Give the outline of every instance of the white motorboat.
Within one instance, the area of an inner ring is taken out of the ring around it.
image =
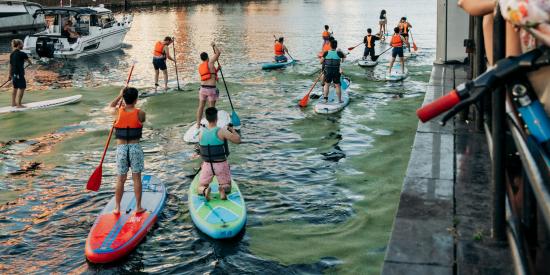
[[[33,15],[38,10],[42,8],[40,4],[24,1],[0,1],[0,36],[11,36],[32,33],[42,31],[45,27],[44,15],[33,17]]]
[[[106,9],[102,6],[97,7],[71,7],[45,8],[37,10],[34,15],[36,17],[44,15],[47,27],[45,31],[30,35],[25,38],[23,51],[35,58],[61,58],[76,59],[85,56],[97,54],[112,51],[121,48],[125,36],[131,27],[132,21],[132,15],[126,15],[119,21],[115,18],[110,10]],[[73,23],[72,31],[78,33],[79,37],[71,36],[64,28],[65,24],[69,19]]]

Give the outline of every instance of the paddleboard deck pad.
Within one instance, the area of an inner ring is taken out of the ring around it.
[[[0,107],[0,114],[8,113],[13,112],[19,112],[31,110],[42,109],[70,104],[76,103],[80,101],[83,95],[76,95],[73,96],[61,98],[49,100],[29,103],[24,103],[25,108],[19,108],[8,106],[10,107]]]
[[[276,62],[266,63],[262,65],[262,69],[264,70],[268,70],[282,68],[292,64],[296,63],[296,61],[291,59],[286,62]]]
[[[341,78],[342,98],[342,103],[339,102],[336,93],[336,88],[330,87],[328,98],[328,102],[325,102],[324,98],[321,96],[314,106],[314,112],[320,114],[330,114],[338,112],[344,109],[348,105],[350,100],[349,97],[349,87],[351,84],[351,80],[342,76]]]
[[[99,215],[91,229],[86,241],[85,252],[86,257],[90,262],[97,263],[106,263],[115,261],[129,254],[140,243],[156,222],[165,204],[166,196],[166,189],[163,183],[157,178],[150,175],[144,175],[142,179],[142,206],[147,211],[137,214],[135,213],[136,201],[134,193],[133,186],[126,186],[121,202],[121,209],[120,214],[112,214],[115,207],[115,197],[112,198]]]
[[[196,122],[193,122],[189,128],[184,135],[184,141],[190,143],[197,143],[199,142],[198,138],[201,131],[208,125],[208,121],[203,117],[201,121],[201,125],[200,129],[196,129]],[[218,119],[217,126],[221,128],[225,127],[231,122],[231,118],[229,113],[223,110],[219,110],[218,113]]]
[[[231,189],[231,193],[227,195],[227,200],[221,200],[219,194],[217,177],[214,177],[210,186],[211,190],[210,195],[210,200],[206,201],[205,197],[198,194],[198,190],[200,173],[195,176],[195,177],[189,188],[188,197],[189,212],[193,222],[200,231],[215,239],[231,238],[237,235],[244,227],[246,223],[247,215],[245,203],[244,199],[235,181],[232,181]]]

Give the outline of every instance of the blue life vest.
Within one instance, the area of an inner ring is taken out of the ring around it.
[[[340,66],[341,58],[338,54],[337,50],[330,50],[324,58],[324,62],[323,64],[326,72],[332,71],[331,72],[339,71]]]

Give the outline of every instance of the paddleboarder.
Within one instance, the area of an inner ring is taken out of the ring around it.
[[[12,80],[13,89],[11,106],[18,108],[23,108],[26,107],[22,104],[22,100],[26,88],[25,69],[24,63],[27,62],[30,66],[32,63],[27,54],[21,51],[23,47],[23,42],[19,39],[13,39],[11,42],[12,49],[13,49],[10,55],[10,60],[8,72],[8,80]]]
[[[406,17],[402,17],[399,24],[398,25],[401,36],[404,37],[405,41],[406,41],[409,52],[410,52],[410,47],[408,38],[409,36],[409,32],[412,27],[412,25],[408,22]]]
[[[284,46],[284,37],[279,37],[274,43],[274,55],[275,62],[281,63],[283,62],[287,62],[288,60],[286,56],[285,57],[285,53],[288,53],[288,49],[287,48],[285,44]]]
[[[324,42],[327,42],[328,41],[331,36],[332,38],[332,32],[329,31],[329,27],[328,25],[324,25],[324,31],[322,33],[322,38]]]
[[[379,19],[379,35],[380,35],[382,40],[385,40],[385,35],[387,32],[387,19],[386,10],[383,9],[380,14]]]
[[[411,46],[410,45],[400,33],[400,31],[399,27],[395,27],[394,30],[394,35],[393,33],[390,43],[391,41],[391,47],[393,47],[392,52],[392,58],[390,62],[389,67],[388,74],[391,74],[391,71],[394,63],[397,56],[399,56],[401,65],[402,74],[406,73],[405,72],[405,66],[403,49],[403,45],[405,44],[409,47]]]
[[[204,195],[207,200],[209,200],[210,188],[209,186],[212,181],[214,176],[216,176],[219,184],[220,199],[226,200],[228,195],[231,191],[231,176],[230,167],[226,157],[229,156],[228,141],[237,144],[241,143],[241,137],[230,123],[227,128],[221,128],[217,127],[218,111],[215,107],[208,107],[205,112],[205,116],[208,123],[207,127],[199,134],[199,139],[200,153],[203,160],[200,175],[198,193]]]
[[[218,60],[221,54],[221,50],[218,48],[214,42],[212,42],[211,45],[213,49],[214,53],[211,59],[208,54],[209,53],[203,52],[199,55],[202,62],[199,66],[199,69],[198,69],[201,81],[201,86],[199,90],[199,104],[196,115],[197,121],[196,127],[200,130],[200,122],[202,118],[206,103],[207,101],[210,107],[215,107],[217,101],[219,97],[219,91],[216,86],[218,78],[217,72],[220,70],[220,67],[216,68],[215,64]]]
[[[363,58],[365,61],[370,54],[370,56],[372,61],[375,61],[375,41],[380,40],[380,36],[373,36],[372,34],[372,30],[373,29],[369,28],[367,30],[367,34],[364,38],[363,43],[365,44],[365,48],[363,56]]]
[[[323,82],[324,80],[323,89],[323,94],[325,102],[328,102],[328,96],[330,83],[334,83],[336,87],[336,92],[338,97],[339,103],[342,103],[341,92],[340,78],[343,71],[340,65],[344,60],[346,56],[343,52],[337,49],[338,44],[336,40],[331,40],[331,50],[324,53],[321,59],[321,63],[323,64]]]
[[[164,89],[167,90],[168,88],[168,77],[166,61],[167,59],[175,62],[175,59],[170,56],[169,45],[173,43],[172,38],[167,36],[163,41],[156,41],[153,52],[153,61],[152,61],[155,72],[155,91],[157,90],[159,77],[159,70],[163,72],[164,82]]]
[[[142,136],[142,132],[143,124],[146,119],[146,113],[135,107],[138,100],[138,90],[130,87],[122,88],[120,93],[110,104],[111,113],[117,117],[114,125],[117,144],[116,153],[117,182],[115,190],[115,205],[114,214],[120,214],[120,205],[124,191],[124,185],[127,179],[127,173],[131,167],[132,172],[132,176],[136,201],[135,208],[135,213],[141,213],[147,210],[141,207],[142,188],[141,175],[144,169],[144,156],[143,151],[139,143]],[[125,104],[120,104],[122,99]]]

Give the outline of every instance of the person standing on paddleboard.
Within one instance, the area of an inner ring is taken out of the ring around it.
[[[324,80],[323,88],[324,92],[323,95],[326,103],[328,100],[329,89],[330,83],[334,83],[336,87],[336,91],[339,103],[342,103],[341,92],[340,78],[343,71],[341,67],[341,62],[343,62],[346,56],[341,50],[337,50],[338,45],[336,40],[331,40],[331,50],[324,53],[321,59],[321,63],[323,64],[323,70]]]
[[[10,55],[10,60],[8,72],[8,80],[12,80],[13,89],[11,106],[18,108],[23,108],[26,107],[22,104],[22,100],[26,88],[25,69],[25,61],[31,65],[32,63],[29,58],[27,54],[21,51],[23,47],[23,42],[19,39],[15,39],[11,41],[12,51]]]
[[[127,174],[130,167],[132,170],[132,176],[136,201],[136,213],[147,211],[141,207],[142,188],[141,175],[144,169],[144,156],[143,151],[139,143],[142,136],[142,128],[146,118],[146,113],[135,107],[138,99],[138,89],[127,87],[121,90],[119,95],[111,102],[110,106],[112,114],[117,117],[114,125],[117,144],[116,154],[117,182],[115,192],[115,204],[114,214],[120,214],[120,205],[124,191],[124,185],[127,179]],[[125,100],[122,106],[120,100]]]
[[[404,74],[405,70],[405,66],[403,48],[404,43],[408,46],[410,46],[403,36],[400,35],[400,31],[399,27],[395,27],[394,30],[394,34],[393,34],[390,42],[391,47],[393,47],[392,52],[392,58],[390,62],[389,67],[388,74],[391,74],[391,71],[394,63],[397,56],[399,56],[401,65],[402,74]]]
[[[370,56],[372,61],[374,61],[375,55],[375,41],[380,40],[380,36],[373,36],[372,34],[372,30],[373,29],[369,28],[367,30],[367,34],[364,38],[365,49],[364,51],[363,58],[365,61],[370,54]]]
[[[200,58],[202,62],[199,66],[199,69],[198,69],[201,80],[201,86],[199,92],[199,104],[196,116],[197,120],[197,129],[200,129],[200,121],[201,121],[206,103],[208,100],[209,107],[215,107],[217,101],[219,97],[219,91],[216,86],[218,78],[217,72],[219,71],[220,67],[216,69],[215,64],[218,60],[221,54],[221,51],[213,41],[211,44],[214,54],[212,58],[209,57],[208,53],[204,52],[200,53]]]
[[[163,41],[157,41],[154,47],[153,54],[153,61],[152,61],[155,72],[155,91],[157,90],[159,77],[159,70],[163,72],[164,82],[164,89],[167,90],[168,88],[168,75],[167,71],[166,58],[174,62],[176,60],[170,56],[169,45],[173,43],[172,37],[165,37]]]
[[[399,24],[398,25],[400,33],[401,36],[404,37],[406,43],[409,51],[410,53],[410,46],[408,38],[409,36],[409,32],[412,27],[412,25],[408,22],[406,17],[402,17]]]
[[[385,40],[385,35],[387,32],[387,19],[386,10],[383,9],[380,14],[379,19],[379,35],[380,35],[382,40]]]
[[[285,55],[285,53],[288,53],[288,49],[287,48],[285,44],[284,46],[284,37],[279,37],[274,43],[274,55],[275,62],[280,63],[289,61],[288,60],[288,59]]]
[[[237,144],[241,143],[241,137],[230,123],[226,129],[217,127],[218,111],[215,107],[210,107],[205,110],[205,115],[208,125],[199,135],[199,139],[200,153],[203,160],[197,193],[204,195],[207,200],[209,200],[210,188],[209,186],[216,175],[219,185],[220,198],[225,201],[228,195],[231,191],[231,176],[230,167],[226,157],[229,156],[228,141]]]

